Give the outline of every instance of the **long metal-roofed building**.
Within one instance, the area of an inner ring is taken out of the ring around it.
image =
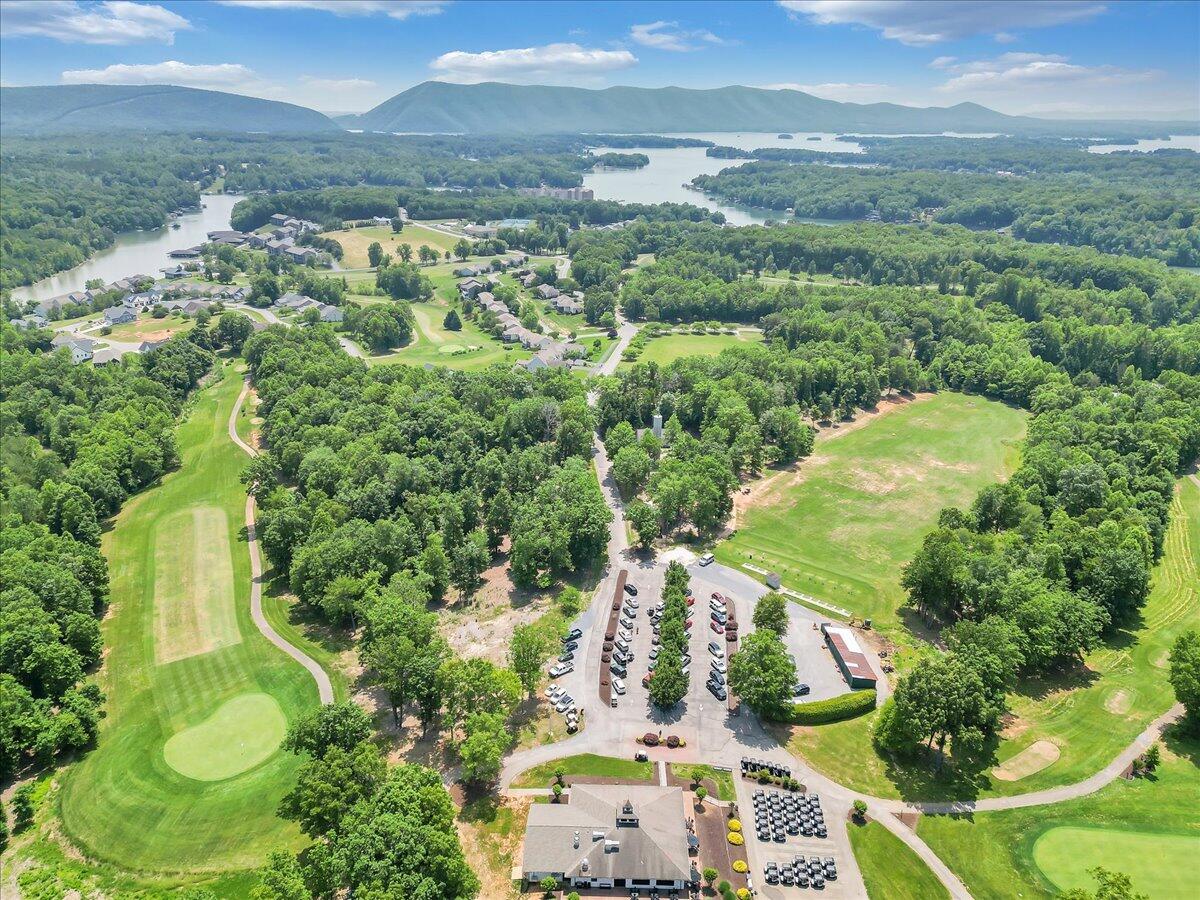
[[[823,623],[821,628],[832,654],[848,684],[853,689],[875,688],[877,680],[876,676],[865,653],[860,645],[857,637],[852,630],[829,623]]]
[[[646,785],[601,785],[572,783],[568,804],[532,804],[525,835],[521,873],[526,882],[536,883],[551,875],[565,888],[632,888],[682,891],[700,879],[689,855],[683,794],[681,788]]]

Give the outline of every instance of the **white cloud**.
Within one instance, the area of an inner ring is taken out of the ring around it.
[[[74,0],[5,0],[0,6],[0,34],[4,37],[46,37],[68,43],[119,45],[148,42],[173,43],[176,32],[191,29],[188,19],[159,5],[113,0],[84,7]]]
[[[358,78],[330,79],[307,75],[302,75],[299,80],[311,89],[336,93],[357,91],[365,89],[377,87],[377,83],[371,80]]]
[[[72,84],[147,85],[162,84],[240,92],[255,89],[261,90],[265,85],[253,70],[241,64],[228,63],[218,64],[189,64],[172,60],[154,64],[114,64],[102,69],[84,69],[64,71],[61,76],[62,83]]]
[[[403,20],[413,16],[439,15],[448,4],[450,0],[217,0],[222,5],[281,10],[288,9],[302,9],[328,12],[341,17],[384,15],[394,19]]]
[[[819,84],[782,83],[762,85],[763,89],[776,90],[792,90],[801,91],[825,99],[846,102],[866,103],[892,101],[897,91],[888,84],[874,83],[828,82]]]
[[[939,69],[945,69],[957,61],[957,57],[951,56],[938,56],[928,64],[930,68]]]
[[[821,25],[859,25],[880,31],[887,38],[918,47],[988,33],[996,34],[1001,42],[1011,38],[1011,29],[1047,27],[1081,21],[1104,13],[1105,4],[1088,0],[1027,0],[1018,4],[1005,0],[777,0],[778,4],[793,14],[806,16],[811,23]]]
[[[938,87],[938,91],[945,93],[982,93],[1039,90],[1068,87],[1072,89],[1109,87],[1117,85],[1143,84],[1159,79],[1163,73],[1153,70],[1129,70],[1109,65],[1087,66],[1070,63],[1067,57],[1058,54],[1008,53],[995,58],[950,65],[944,68],[954,76]]]
[[[659,21],[633,25],[630,29],[630,39],[638,44],[656,49],[678,52],[686,52],[700,49],[702,43],[715,44],[723,43],[722,39],[706,29],[690,30],[682,30],[677,27],[678,22]]]
[[[637,64],[637,59],[629,50],[607,50],[587,48],[575,43],[557,43],[542,46],[478,52],[452,51],[438,57],[429,64],[441,80],[470,83],[491,80],[514,81],[569,81],[584,77],[594,77],[611,71],[629,68]]]

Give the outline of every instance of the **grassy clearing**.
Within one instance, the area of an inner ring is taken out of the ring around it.
[[[602,756],[588,753],[566,757],[536,766],[520,774],[511,785],[516,788],[536,788],[547,787],[554,780],[556,768],[561,767],[567,780],[578,778],[612,777],[646,781],[652,781],[654,777],[654,763]]]
[[[902,565],[912,557],[943,506],[967,506],[981,488],[1004,478],[1015,466],[1025,427],[1026,413],[977,396],[943,393],[896,410],[827,444],[819,441],[812,457],[800,464],[799,471],[775,474],[767,500],[747,510],[734,536],[715,550],[718,560],[738,568],[747,561],[780,573],[785,585],[870,618],[883,628],[895,625],[903,593],[899,583]]]
[[[1082,780],[1104,766],[1175,699],[1165,675],[1169,648],[1180,632],[1200,624],[1200,488],[1186,477],[1178,483],[1163,557],[1155,571],[1153,588],[1138,625],[1113,636],[1105,645],[1088,656],[1085,669],[1073,677],[1021,685],[1009,701],[1015,717],[997,747],[995,759],[979,772],[957,772],[936,779],[927,765],[900,764],[877,756],[870,744],[870,732],[877,715],[815,728],[798,728],[793,732],[791,748],[831,777],[855,789],[878,796],[911,799],[941,799],[1019,794]],[[1058,758],[1039,768],[1029,748],[1050,743],[1058,749]],[[1004,766],[1002,774],[1013,772],[1024,777],[1009,779],[996,777],[995,766]]]
[[[360,268],[369,266],[368,249],[371,243],[378,242],[385,253],[391,255],[394,261],[399,261],[399,245],[407,243],[412,248],[414,261],[419,247],[424,244],[443,253],[452,250],[458,238],[440,231],[414,223],[408,223],[400,234],[394,234],[389,226],[374,226],[329,232],[323,235],[338,241],[342,245],[344,254],[340,265],[346,268]]]
[[[450,305],[442,301],[411,303],[417,329],[415,340],[395,353],[372,358],[372,362],[382,364],[433,365],[464,370],[479,370],[495,363],[512,364],[529,358],[531,354],[527,351],[504,344],[467,319],[462,318],[462,330],[450,332],[441,325]]]
[[[922,816],[917,832],[959,876],[976,898],[1013,897],[1015,885],[1022,885],[1021,897],[1050,898],[1062,890],[1078,886],[1095,887],[1086,870],[1097,865],[1131,874],[1135,889],[1157,900],[1200,896],[1200,872],[1194,862],[1200,855],[1200,771],[1200,741],[1167,734],[1162,763],[1154,779],[1117,780],[1092,796],[1042,807],[958,816]]]
[[[949,893],[937,878],[913,851],[878,822],[870,822],[864,825],[848,824],[848,829],[855,858],[860,867],[870,900],[934,900],[948,897]]]
[[[733,335],[710,335],[672,334],[649,340],[636,361],[632,362],[625,361],[620,364],[621,369],[631,368],[634,364],[654,362],[660,365],[665,365],[685,356],[702,355],[706,356],[719,354],[723,350],[748,344],[761,343],[763,339],[762,333],[757,331],[748,331]]]
[[[104,537],[103,549],[109,561],[114,602],[103,627],[108,654],[100,680],[108,701],[97,748],[67,772],[58,804],[64,831],[92,857],[114,867],[144,873],[211,874],[257,866],[271,849],[299,846],[304,842],[296,826],[275,816],[278,801],[291,785],[299,761],[275,747],[247,770],[217,782],[182,775],[169,764],[166,747],[176,735],[187,734],[196,740],[176,738],[169,755],[200,753],[201,743],[222,746],[211,717],[243,709],[248,695],[267,694],[287,723],[319,703],[315,683],[301,667],[263,638],[250,620],[248,598],[250,578],[248,553],[243,545],[232,546],[232,589],[239,642],[162,664],[155,660],[156,576],[156,531],[167,522],[180,522],[179,512],[211,508],[223,512],[227,538],[240,534],[246,498],[237,477],[247,458],[227,437],[227,422],[242,381],[228,372],[223,380],[199,393],[177,435],[182,464],[157,487],[130,500]],[[262,725],[235,714],[244,735]],[[219,764],[219,755],[210,753],[210,766]],[[239,739],[225,729],[226,741]]]
[[[687,764],[671,763],[670,768],[675,775],[684,778],[690,778],[694,780],[708,780],[715,784],[717,789],[717,800],[733,802],[736,798],[732,772],[720,770],[708,765],[700,764]]]
[[[196,321],[175,316],[158,319],[148,316],[143,316],[135,321],[113,327],[110,335],[104,336],[111,340],[121,342],[139,342],[143,340],[161,340],[189,332],[194,326]]]

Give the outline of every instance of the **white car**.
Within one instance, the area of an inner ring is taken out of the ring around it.
[[[563,713],[574,706],[575,702],[569,694],[563,694],[555,706],[555,708],[558,712]]]
[[[653,646],[649,653],[649,658],[653,660],[657,659],[659,652],[659,646]]]
[[[726,664],[724,658],[716,658],[711,661],[711,669],[723,675],[726,674]]]
[[[618,678],[612,678],[612,688],[617,694],[622,695],[626,693],[626,688],[622,679]]]
[[[546,696],[552,701],[557,701],[560,694],[562,694],[564,689],[556,684],[551,686],[547,689]]]
[[[635,610],[639,608],[639,604],[637,600],[633,598],[627,598],[625,601],[625,606]]]
[[[574,667],[572,663],[557,663],[549,669],[550,676],[556,678],[573,671]]]
[[[623,629],[618,632],[617,637],[621,640],[627,643],[632,641],[633,633],[627,629]]]
[[[633,628],[634,626],[632,619],[622,618],[620,621],[621,626],[627,629]]]
[[[700,557],[698,562],[700,566],[707,566],[713,563],[715,559],[712,553],[705,553]]]

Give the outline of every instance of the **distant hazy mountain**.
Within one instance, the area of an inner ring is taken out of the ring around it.
[[[296,105],[233,94],[166,85],[140,86],[87,85],[0,87],[0,130],[8,134],[42,134],[107,131],[175,132],[186,131],[273,132],[301,133],[336,130],[339,126],[321,113]]]
[[[603,90],[490,83],[463,85],[428,81],[395,96],[362,115],[337,117],[346,128],[388,132],[551,133],[606,132],[612,133],[754,131],[802,131],[877,133],[1001,132],[1017,134],[1110,135],[1132,133],[1167,134],[1167,123],[1105,123],[1104,131],[1096,132],[1096,122],[1061,122],[1002,114],[971,102],[948,107],[916,108],[887,103],[859,104],[828,101],[796,90],[769,90],[737,86],[713,89],[611,87]],[[1195,122],[1186,132],[1196,133]]]

